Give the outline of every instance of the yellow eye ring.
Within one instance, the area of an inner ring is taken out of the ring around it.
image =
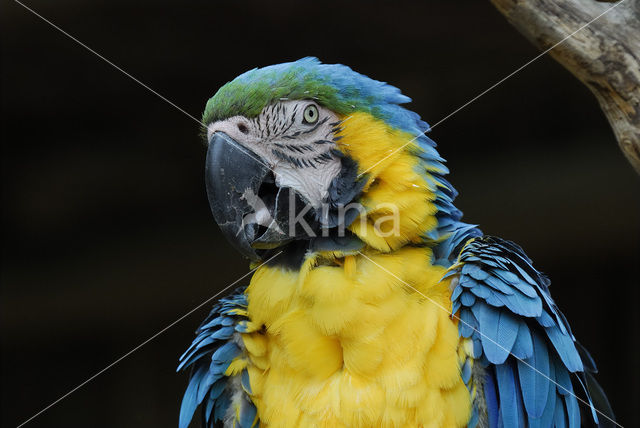
[[[318,121],[319,115],[319,114],[318,110],[316,106],[312,104],[309,104],[305,109],[303,113],[303,122],[307,124],[312,124]]]

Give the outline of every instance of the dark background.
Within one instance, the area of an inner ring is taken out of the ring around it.
[[[2,1],[2,290],[0,314],[2,339],[2,426],[16,426],[248,271],[247,265],[222,238],[210,215],[203,185],[204,148],[195,122],[13,2]],[[575,335],[591,350],[601,369],[600,379],[623,426],[638,426],[639,379],[638,356],[638,263],[640,259],[640,181],[624,158],[593,96],[554,60],[544,57],[436,128],[432,134],[452,171],[451,180],[461,193],[458,202],[468,221],[479,223],[485,232],[518,241],[553,281],[552,293],[572,324]],[[28,5],[198,118],[206,101],[221,85],[247,69],[314,55],[326,62],[342,62],[369,76],[393,83],[414,99],[410,107],[432,124],[538,54],[486,1],[372,2],[186,2],[29,0]],[[191,341],[193,332],[208,311],[208,304],[28,424],[35,427],[174,427],[187,376],[174,373],[178,357]]]

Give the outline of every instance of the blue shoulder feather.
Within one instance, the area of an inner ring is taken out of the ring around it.
[[[251,389],[247,370],[238,375],[239,382],[233,382],[225,373],[234,359],[242,356],[244,352],[238,338],[240,333],[246,331],[248,318],[243,314],[247,306],[246,296],[241,290],[239,293],[220,300],[196,332],[196,338],[186,352],[181,356],[178,371],[191,368],[190,380],[184,395],[180,411],[179,428],[188,427],[198,406],[202,406],[203,418],[203,426],[212,427],[217,423],[231,417],[233,425],[239,428],[246,428],[258,426],[256,418],[256,409],[249,397]]]
[[[459,331],[461,336],[471,338],[480,345],[474,356],[486,369],[484,396],[487,407],[487,418],[491,427],[513,427],[580,426],[580,411],[570,374],[575,374],[575,380],[586,397],[595,423],[603,426],[614,418],[606,397],[592,375],[595,370],[595,364],[587,352],[575,340],[568,323],[551,297],[549,290],[550,281],[533,267],[532,263],[519,246],[509,241],[487,236],[478,237],[473,226],[457,223],[456,228],[434,253],[446,267],[448,261],[452,264],[446,277],[458,277],[452,292],[452,308],[459,318]],[[608,417],[599,417],[596,409]]]

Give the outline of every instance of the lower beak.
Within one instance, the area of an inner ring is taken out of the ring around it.
[[[289,240],[274,224],[265,223],[264,216],[271,218],[270,208],[274,205],[273,197],[269,199],[260,193],[263,185],[275,188],[270,168],[257,154],[242,146],[223,132],[216,132],[210,142],[206,160],[205,175],[206,188],[210,206],[215,219],[228,241],[245,256],[254,261],[260,259],[268,249],[273,248]]]

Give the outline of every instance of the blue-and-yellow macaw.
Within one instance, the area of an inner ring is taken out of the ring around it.
[[[230,242],[253,262],[255,270],[248,286],[221,300],[197,331],[197,338],[181,358],[179,369],[191,369],[191,377],[181,406],[180,427],[187,428],[198,405],[202,407],[203,425],[291,427],[576,427],[581,425],[580,400],[588,418],[602,425],[614,423],[606,397],[594,379],[595,363],[570,332],[569,325],[549,294],[549,280],[536,269],[520,247],[503,239],[483,235],[477,226],[461,222],[462,213],[452,204],[457,192],[444,177],[448,171],[427,133],[429,127],[419,116],[400,105],[411,101],[396,88],[357,73],[345,66],[323,64],[313,57],[296,61],[248,71],[222,87],[206,104],[203,119],[207,136],[206,184],[213,215]]]

